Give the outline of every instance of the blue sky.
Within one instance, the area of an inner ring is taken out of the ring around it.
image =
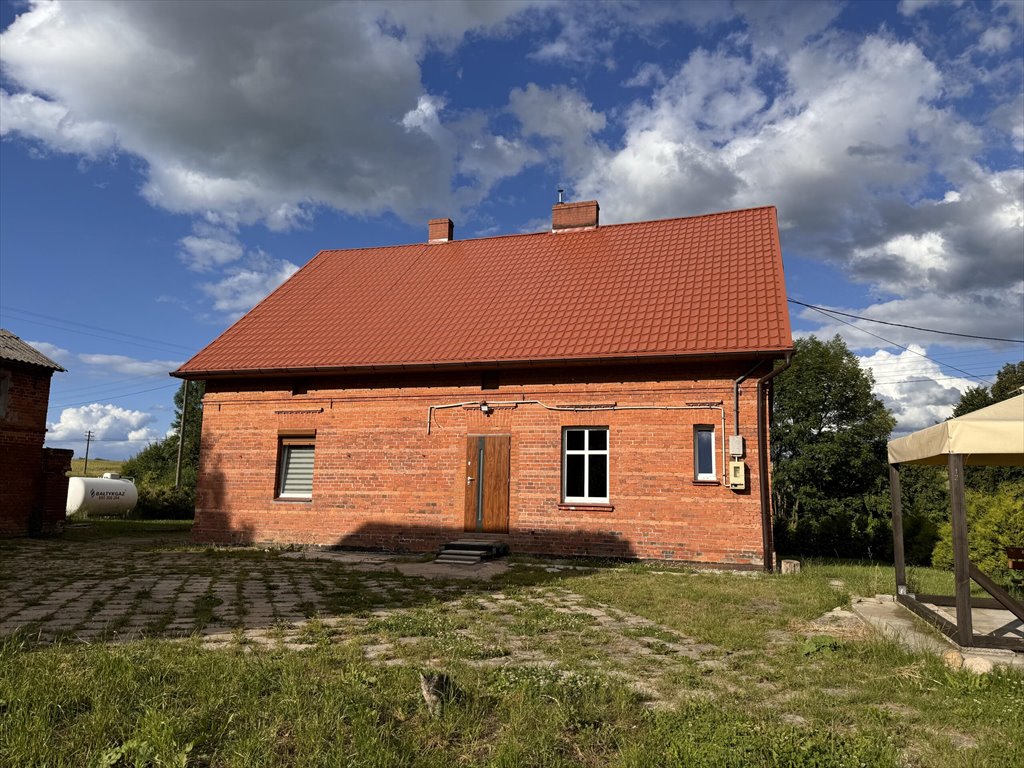
[[[1024,2],[901,2],[532,3],[528,2],[210,3],[2,2],[0,16],[0,323],[67,367],[54,377],[47,444],[82,451],[87,428],[100,438],[91,455],[122,458],[168,432],[174,383],[167,374],[321,249],[421,241],[430,216],[451,216],[458,238],[543,230],[560,186],[571,200],[597,198],[604,223],[688,215],[768,204],[778,205],[789,295],[801,301],[892,322],[1000,338],[1024,339]],[[796,332],[841,335],[876,375],[877,391],[907,430],[945,418],[962,390],[1022,356],[1022,344],[975,341],[853,321],[848,326],[802,307],[792,307]]]

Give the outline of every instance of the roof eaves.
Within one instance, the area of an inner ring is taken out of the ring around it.
[[[717,359],[745,359],[756,357],[780,358],[794,350],[793,346],[684,353],[659,353],[599,356],[480,360],[466,361],[348,365],[208,370],[188,370],[183,367],[169,373],[172,377],[191,380],[210,378],[220,378],[318,374],[325,373],[417,371],[498,368],[542,367],[548,366],[629,363],[643,363],[695,361]]]
[[[15,334],[5,329],[0,328],[0,359],[8,363],[24,365],[47,369],[58,372],[66,372],[66,369],[23,340]]]

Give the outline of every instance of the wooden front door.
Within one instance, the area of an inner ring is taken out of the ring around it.
[[[509,524],[509,491],[510,435],[472,435],[467,437],[465,484],[465,530],[474,532],[507,533]]]

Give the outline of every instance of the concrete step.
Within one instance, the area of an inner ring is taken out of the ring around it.
[[[450,542],[441,547],[439,553],[449,552],[458,553],[477,554],[484,558],[499,557],[508,554],[508,545],[503,542],[484,539],[477,539],[467,538]]]
[[[434,562],[439,563],[466,565],[472,565],[481,562],[481,556],[454,554],[448,552],[444,552],[436,558]]]
[[[454,548],[446,546],[439,549],[439,554],[443,554],[464,555],[480,557],[486,557],[491,555],[490,551],[486,549]]]
[[[489,550],[493,547],[494,543],[489,541],[481,540],[458,540],[444,544],[444,548],[453,549],[470,549]]]

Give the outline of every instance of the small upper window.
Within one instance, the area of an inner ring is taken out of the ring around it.
[[[277,497],[284,499],[308,499],[312,498],[315,443],[315,437],[311,436],[297,436],[281,437],[279,445],[279,463]]]
[[[483,371],[481,374],[481,390],[497,390],[499,387],[499,372],[495,370],[496,371]]]
[[[715,462],[715,434],[714,427],[710,425],[697,425],[695,429],[695,445],[694,449],[695,459],[695,480],[700,481],[717,481]]]
[[[565,428],[563,435],[563,500],[567,502],[598,503],[609,503],[609,450],[608,429],[604,427],[588,427],[586,428]]]

